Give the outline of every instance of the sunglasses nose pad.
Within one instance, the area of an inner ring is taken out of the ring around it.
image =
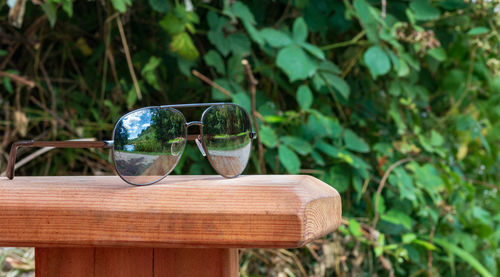
[[[204,150],[203,146],[199,138],[201,137],[199,135],[198,138],[195,139],[196,145],[197,143],[198,148],[203,156],[206,156],[206,154]]]

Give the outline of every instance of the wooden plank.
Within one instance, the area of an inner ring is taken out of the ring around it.
[[[238,249],[190,248],[156,248],[154,254],[154,277],[161,277],[190,276],[195,277],[235,277],[239,275],[238,253]]]
[[[60,276],[85,277],[173,277],[179,276],[202,277],[235,277],[239,275],[238,249],[196,248],[117,248],[67,248],[36,248],[36,265],[35,269],[37,277],[56,277]]]
[[[95,263],[95,277],[115,276],[126,277],[152,277],[154,273],[153,268],[153,248],[96,248]]]
[[[35,248],[35,275],[38,277],[48,276],[53,277],[65,277],[69,276],[76,277],[85,277],[94,276],[94,253],[96,249],[89,247],[87,248]]]
[[[341,203],[339,194],[330,186],[311,176],[283,175],[254,175],[228,179],[217,176],[169,176],[159,183],[150,186],[136,187],[126,184],[118,176],[50,177],[17,177],[12,180],[0,178],[0,245],[11,246],[34,246],[38,247],[75,246],[163,247],[224,247],[231,248],[254,247],[298,247],[337,228],[341,218]]]

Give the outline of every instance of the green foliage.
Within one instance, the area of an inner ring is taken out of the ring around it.
[[[110,138],[114,123],[121,115],[134,108],[163,104],[218,101],[233,101],[251,112],[251,97],[247,75],[241,62],[243,58],[248,60],[258,81],[255,95],[256,117],[267,172],[277,174],[311,173],[338,190],[342,196],[344,224],[337,233],[329,236],[346,260],[339,261],[355,275],[385,275],[388,267],[398,276],[415,276],[426,273],[436,276],[497,276],[500,272],[500,215],[499,179],[500,94],[499,26],[498,1],[432,1],[428,0],[390,1],[355,0],[351,1],[308,0],[280,1],[144,1],[116,0],[92,2],[61,0],[49,0],[38,6],[27,0],[25,19],[20,29],[5,28],[6,38],[0,46],[2,93],[0,97],[3,113],[0,127],[4,135],[2,150],[7,153],[10,142],[21,139],[63,140],[78,137]],[[108,157],[105,152],[52,150],[49,159],[36,159],[19,169],[19,174],[78,174],[90,168],[94,172],[110,171],[111,166],[95,161]],[[213,170],[197,149],[188,145],[174,173],[181,174],[212,174]],[[305,251],[297,250],[309,275],[325,267],[327,276],[347,273]],[[256,262],[259,266],[247,267],[249,274],[271,275],[281,271],[272,268],[276,262]],[[262,173],[255,141],[247,174]],[[194,68],[227,91],[207,85],[190,73]],[[113,16],[120,16],[126,35],[121,37]],[[126,57],[130,53],[132,66],[139,80],[134,84]],[[137,147],[147,152],[159,146],[141,141]],[[202,111],[188,111],[188,120],[199,120]],[[34,82],[35,87],[29,90],[16,76]],[[3,20],[7,18],[8,6],[0,10]],[[295,275],[302,275],[295,265],[289,265]]]

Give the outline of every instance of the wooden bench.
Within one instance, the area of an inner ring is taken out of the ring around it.
[[[336,229],[341,221],[341,200],[336,190],[314,177],[291,175],[254,175],[228,179],[217,176],[169,176],[158,184],[142,187],[129,186],[116,176],[52,177],[17,177],[13,180],[0,179],[0,246],[26,246],[35,247],[36,276],[86,276],[238,276],[238,248],[288,248],[299,247]]]

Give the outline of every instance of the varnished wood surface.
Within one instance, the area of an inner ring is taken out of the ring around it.
[[[179,249],[173,248],[163,248],[159,249],[147,248],[65,248],[36,248],[35,256],[36,262],[36,277],[43,277],[159,277],[176,277],[180,276],[199,277],[238,277],[238,249],[186,248]]]
[[[226,247],[230,248],[251,247],[298,247],[336,229],[340,223],[341,213],[341,200],[336,190],[314,177],[293,175],[254,175],[228,179],[217,176],[168,176],[161,182],[150,186],[136,187],[126,184],[117,176],[53,177],[17,177],[11,181],[4,177],[0,181],[0,246],[30,246],[43,247],[72,246],[159,247]]]

